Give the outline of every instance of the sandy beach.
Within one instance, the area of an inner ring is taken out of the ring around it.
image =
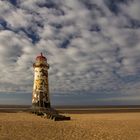
[[[56,122],[45,118],[41,118],[40,116],[36,116],[36,115],[24,112],[20,112],[18,113],[0,113],[0,140],[140,140],[140,113],[112,113],[90,114],[66,114],[67,116],[71,116],[71,121],[60,121]]]

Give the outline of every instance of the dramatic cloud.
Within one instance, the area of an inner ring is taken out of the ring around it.
[[[140,54],[140,10],[139,8],[140,4],[139,0],[119,0],[115,2],[112,0],[54,0],[0,0],[0,67],[1,71],[0,76],[0,92],[32,92],[33,73],[32,64],[36,56],[42,51],[47,57],[50,65],[49,76],[50,87],[51,93],[72,93],[77,94],[81,93],[88,94],[110,94],[110,99],[114,98],[114,94],[120,98],[127,95],[127,99],[132,96],[140,99],[139,89],[140,85]]]

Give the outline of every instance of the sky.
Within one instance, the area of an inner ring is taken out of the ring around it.
[[[50,65],[49,74],[49,85],[51,101],[53,105],[129,105],[140,105],[140,7],[140,0],[0,0],[0,104],[31,104],[31,99],[33,83],[33,69],[32,65],[36,57],[41,51],[47,58],[47,60]]]

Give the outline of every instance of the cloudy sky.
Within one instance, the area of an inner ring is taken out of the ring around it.
[[[0,0],[0,104],[31,104],[31,99],[33,80],[33,71],[32,64],[39,53],[42,51],[47,58],[50,65],[49,74],[50,91],[52,104],[60,105],[64,104],[79,105],[99,105],[116,104],[120,105],[124,104],[140,104],[140,7],[140,0]]]

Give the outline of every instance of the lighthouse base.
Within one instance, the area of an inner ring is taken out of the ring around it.
[[[50,109],[51,107],[50,103],[45,103],[47,102],[44,103],[39,102],[35,103],[32,103],[32,109],[34,112],[43,111],[47,109]]]
[[[39,107],[37,108],[35,109],[37,110],[33,110],[32,113],[37,114],[35,115],[40,116],[44,118],[50,119],[56,121],[60,121],[71,120],[71,118],[70,117],[59,114],[59,112],[53,108],[43,108]]]

